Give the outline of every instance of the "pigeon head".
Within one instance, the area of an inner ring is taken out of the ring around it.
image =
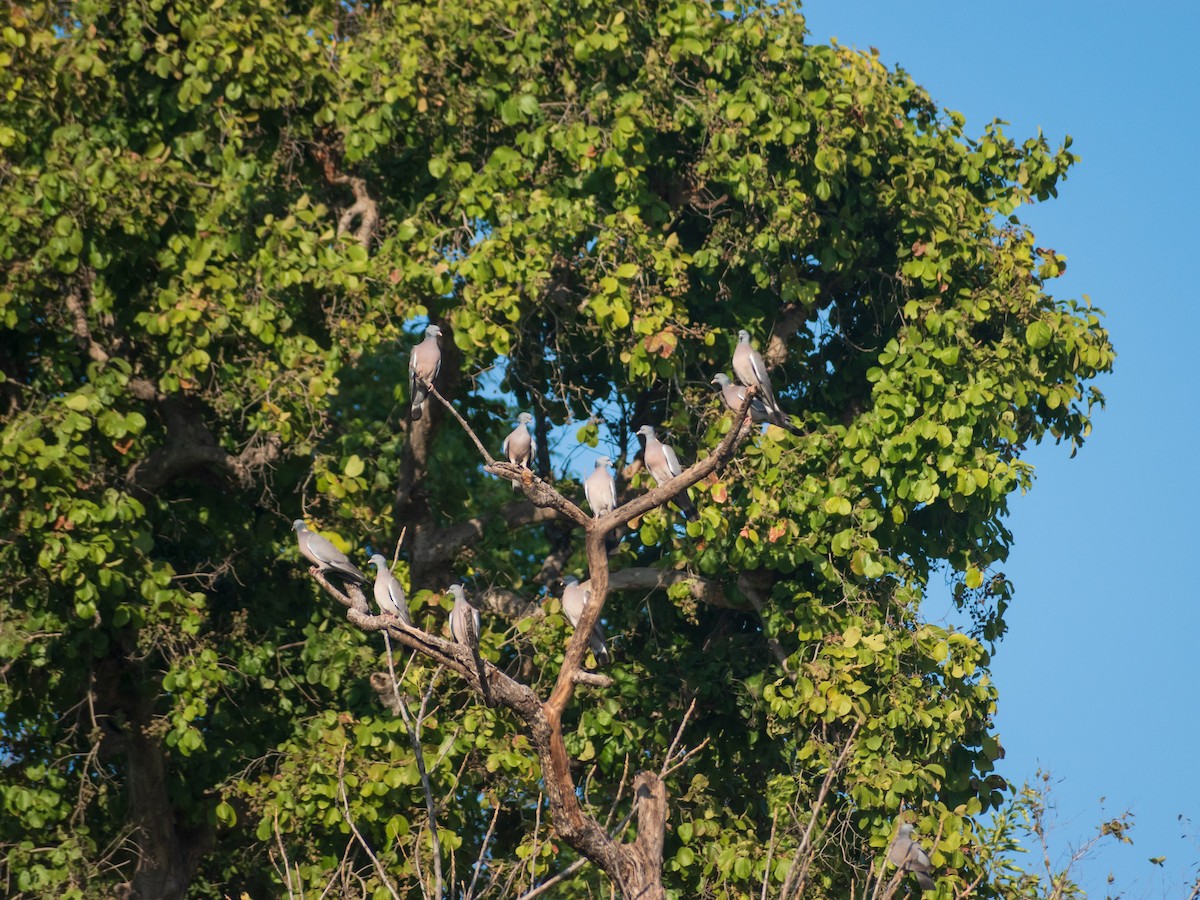
[[[518,423],[522,425],[530,425],[533,421],[533,416],[527,412],[522,412],[518,417]]]
[[[377,567],[377,569],[387,569],[388,567],[386,559],[382,554],[376,553],[369,558],[368,563]]]
[[[303,519],[297,519],[292,522],[292,527],[296,532],[300,532],[308,529],[305,522]]]
[[[439,338],[443,335],[440,327],[434,324],[431,324],[426,327],[425,332],[426,337],[432,337]]]
[[[718,373],[711,379],[710,383],[716,385],[722,389],[731,385],[731,381],[727,375],[723,373]]]
[[[655,437],[655,430],[652,426],[644,425],[637,430],[637,434],[648,439]]]
[[[610,458],[606,456],[601,456],[596,459],[595,466],[596,469],[606,468],[611,462]]]

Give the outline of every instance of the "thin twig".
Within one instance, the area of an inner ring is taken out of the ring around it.
[[[520,896],[517,900],[531,900],[572,875],[589,861],[586,857],[581,856],[562,871],[530,891]],[[637,808],[637,799],[635,798],[631,808],[618,825],[609,834],[610,838],[616,838],[625,828],[631,820]]]
[[[688,721],[696,706],[696,699],[694,695],[678,727],[666,754],[660,774],[660,778],[665,778],[672,757],[681,738]]]
[[[767,900],[768,885],[771,872],[771,863],[773,856],[776,838],[776,830],[778,818],[778,810],[773,814],[772,823],[772,828],[769,841],[768,852],[760,896],[760,900]]]
[[[796,883],[797,896],[801,896],[811,859],[811,839],[818,820],[818,814],[825,801],[834,780],[853,748],[855,739],[861,725],[861,721],[857,721],[839,755],[831,765],[824,778],[818,794],[810,808],[810,820],[795,853],[782,889],[780,893],[780,900],[786,900],[792,889],[793,876],[803,857],[804,861]]]
[[[283,873],[285,877],[285,886],[288,892],[289,900],[295,896],[292,889],[291,878],[291,868],[283,842],[278,820],[278,812],[276,809],[273,813],[273,828],[277,843],[280,852],[282,863]]]
[[[662,777],[667,777],[685,765],[689,759],[701,752],[709,743],[710,737],[705,737],[697,746],[691,749],[681,756],[676,763],[662,773]]]
[[[430,392],[451,414],[458,422],[483,456],[488,466],[493,466],[496,462],[474,431],[453,405],[441,395],[432,382],[423,382]]]
[[[501,807],[498,802],[495,807],[491,822],[483,840],[475,866],[474,873],[463,900],[472,900],[476,883],[483,864],[484,857],[495,827]]]
[[[338,785],[343,807],[343,815],[348,826],[372,862],[381,881],[395,900],[400,900],[399,896],[389,881],[386,871],[374,852],[354,823],[348,801],[344,778],[345,747],[343,746],[339,759],[338,770]]]
[[[435,886],[434,897],[439,898],[443,897],[443,881],[440,842],[434,801],[429,776],[424,763],[424,757],[417,725],[412,720],[405,701],[400,692],[395,670],[390,638],[387,631],[384,631],[388,668],[391,677],[394,697],[407,731],[414,754],[424,793],[431,837]],[[419,715],[423,722],[428,693],[422,702]]]

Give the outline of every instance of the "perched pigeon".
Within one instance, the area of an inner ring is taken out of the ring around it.
[[[486,705],[490,707],[493,705],[490,695],[484,667],[479,652],[479,643],[481,622],[479,612],[466,599],[462,585],[457,583],[449,586],[449,592],[456,598],[450,616],[450,630],[455,641],[469,648],[475,663],[481,691]]]
[[[455,641],[470,647],[474,653],[478,652],[481,621],[479,612],[467,601],[462,584],[451,584],[448,590],[454,596],[455,600],[450,616],[450,630]]]
[[[596,460],[595,469],[592,474],[588,476],[584,483],[585,496],[594,516],[598,518],[603,516],[615,509],[617,505],[617,499],[615,479],[608,469],[611,459],[605,455]]]
[[[430,323],[425,330],[425,337],[423,341],[414,346],[411,352],[409,365],[410,377],[411,417],[415,421],[421,418],[424,412],[428,397],[427,383],[432,383],[439,373],[441,362],[441,353],[438,339],[442,336],[442,330],[436,325]]]
[[[527,426],[534,422],[531,413],[523,412],[518,416],[518,426],[506,437],[502,446],[502,453],[508,461],[525,469],[529,469],[533,457],[536,453],[537,443]],[[518,479],[512,479],[513,490],[519,490],[522,482]]]
[[[373,590],[375,599],[382,613],[389,614],[398,618],[407,625],[412,626],[412,622],[403,588],[390,570],[386,558],[381,554],[376,553],[369,560],[369,564],[374,565],[377,571]]]
[[[733,356],[733,366],[734,372],[740,382],[747,387],[758,386],[764,407],[777,425],[786,420],[774,397],[766,365],[760,353],[751,346],[749,333],[744,329],[739,331],[739,341]]]
[[[747,387],[733,384],[727,375],[719,372],[710,382],[718,387],[723,402],[727,409],[735,413],[740,409],[745,400]],[[761,395],[757,395],[751,402],[749,411],[752,420],[756,425],[772,421],[763,403]]]
[[[302,518],[293,521],[293,528],[296,532],[300,551],[304,557],[319,567],[322,573],[333,572],[343,579],[356,581],[361,584],[366,584],[368,580],[367,576],[353,564],[347,556],[339,550],[328,540],[320,535],[309,530]]]
[[[642,425],[636,433],[645,440],[644,463],[659,486],[683,472],[674,449],[660,442],[657,438],[653,426]],[[691,520],[697,517],[696,509],[685,490],[671,498],[687,520]]]
[[[563,610],[573,628],[577,627],[585,607],[590,599],[590,592],[582,587],[575,576],[569,576],[564,579],[564,586],[561,599]],[[589,645],[599,665],[607,665],[610,659],[606,646],[604,632],[601,625],[598,621],[589,637]]]
[[[734,385],[725,373],[718,373],[710,382],[718,387],[724,405],[732,412],[737,413],[745,399],[747,388],[741,385]],[[803,434],[802,430],[794,425],[784,416],[772,416],[764,404],[761,393],[752,399],[749,410],[751,419],[755,424],[772,423],[794,434]]]
[[[914,874],[922,891],[934,890],[935,885],[934,881],[930,876],[933,867],[925,850],[911,837],[915,827],[907,822],[899,826],[897,837],[888,848],[887,859],[900,869]]]

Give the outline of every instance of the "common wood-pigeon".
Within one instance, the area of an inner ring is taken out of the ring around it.
[[[347,580],[352,580],[365,585],[368,580],[367,576],[353,564],[347,556],[324,537],[309,530],[302,518],[293,521],[293,528],[297,535],[299,549],[303,556],[319,567],[322,573],[332,572]]]
[[[643,458],[646,466],[658,485],[662,485],[683,471],[674,449],[658,440],[654,428],[648,425],[642,425],[636,433],[644,440],[645,448]],[[686,519],[691,520],[697,517],[697,512],[685,489],[671,499],[680,510]]]
[[[424,339],[412,348],[409,361],[410,381],[411,417],[415,421],[421,418],[426,408],[428,397],[427,383],[432,383],[440,371],[441,353],[439,342],[442,332],[436,324],[426,326]]]

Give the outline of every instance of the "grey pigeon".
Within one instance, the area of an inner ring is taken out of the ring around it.
[[[727,375],[719,373],[709,382],[717,386],[722,400],[727,409],[735,413],[740,410],[748,390],[745,386],[733,384]],[[750,417],[755,424],[769,423],[777,425],[794,434],[803,434],[802,430],[794,425],[783,416],[772,416],[764,404],[761,393],[754,397],[750,405]]]
[[[439,340],[442,334],[441,329],[436,325],[430,323],[425,330],[425,339],[412,348],[409,361],[410,381],[411,419],[418,420],[422,417],[428,400],[428,392],[427,383],[432,383],[440,371],[441,355]]]
[[[914,826],[908,823],[900,824],[897,836],[888,848],[887,859],[900,869],[914,874],[922,891],[934,890],[935,885],[934,881],[930,876],[932,866],[929,858],[925,851],[912,837]]]
[[[597,459],[593,473],[587,477],[584,483],[585,496],[595,518],[599,518],[614,510],[617,505],[617,498],[615,480],[608,468],[612,460],[605,455]]]
[[[485,702],[489,707],[493,705],[490,697],[484,668],[479,652],[479,642],[481,623],[479,612],[467,601],[462,584],[451,584],[448,590],[454,596],[455,600],[450,616],[450,630],[455,641],[469,647],[476,666],[480,686]]]
[[[733,356],[733,366],[734,372],[740,382],[747,387],[758,387],[764,407],[777,425],[786,420],[774,397],[766,365],[760,353],[751,346],[749,333],[743,329],[738,332],[739,340]]]
[[[518,425],[505,439],[501,449],[504,456],[508,461],[525,469],[529,469],[533,457],[536,453],[537,444],[535,439],[527,428],[533,421],[532,414],[523,411],[518,417]],[[513,490],[519,490],[522,482],[518,479],[512,479]]]
[[[745,400],[747,390],[745,386],[733,384],[729,377],[723,373],[719,373],[713,377],[710,383],[717,385],[723,402],[727,409],[735,413],[740,409]],[[756,424],[771,422],[770,417],[763,403],[761,395],[757,395],[751,402],[749,411],[752,421]]]
[[[462,584],[451,584],[448,590],[454,596],[455,600],[450,616],[450,630],[455,641],[467,646],[477,653],[478,649],[481,621],[479,612],[467,601]]]
[[[293,521],[293,528],[296,532],[300,551],[304,557],[319,567],[322,573],[333,572],[343,579],[356,581],[361,584],[367,584],[368,577],[352,563],[349,558],[324,537],[309,530],[302,518]]]
[[[659,441],[652,426],[642,425],[636,433],[645,441],[644,463],[658,485],[662,485],[683,471],[673,448]],[[696,518],[697,512],[685,489],[671,499],[680,510],[686,519],[691,520]]]
[[[381,612],[397,617],[407,625],[412,626],[412,622],[403,588],[390,570],[386,558],[381,554],[375,553],[369,560],[369,564],[374,565],[377,571],[373,590],[374,596]]]
[[[567,576],[564,580],[564,586],[561,599],[563,610],[573,628],[577,627],[585,607],[590,599],[590,592],[582,587],[575,576]],[[601,624],[597,622],[589,638],[589,645],[599,665],[607,665],[610,660],[606,646],[605,637]]]

